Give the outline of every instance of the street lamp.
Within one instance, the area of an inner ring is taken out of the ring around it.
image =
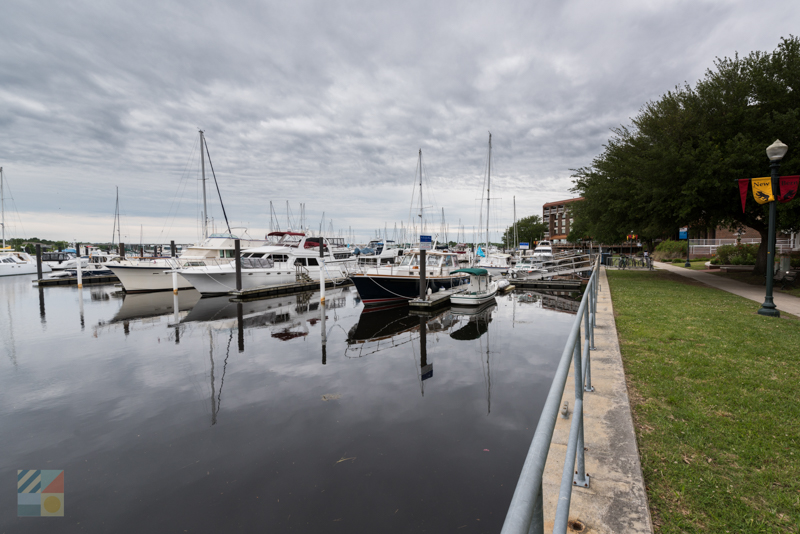
[[[776,189],[779,180],[778,169],[780,166],[780,162],[788,150],[788,146],[783,143],[779,140],[777,140],[765,150],[771,162],[771,178],[773,199],[769,204],[769,218],[766,287],[766,293],[765,300],[757,314],[773,317],[780,317],[780,313],[777,309],[773,301],[773,287],[774,269],[775,249],[776,217],[776,200],[778,196]]]

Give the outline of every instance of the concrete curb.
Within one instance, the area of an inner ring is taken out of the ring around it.
[[[595,337],[596,350],[591,352],[592,384],[596,391],[584,395],[584,424],[586,469],[590,476],[590,489],[573,488],[569,522],[579,519],[585,526],[581,532],[604,533],[652,533],[653,529],[634,429],[608,281],[603,267],[600,274],[600,289],[598,297]],[[570,401],[570,419],[558,418],[543,477],[545,530],[552,531],[571,420],[574,395],[574,377],[570,371],[562,402]]]

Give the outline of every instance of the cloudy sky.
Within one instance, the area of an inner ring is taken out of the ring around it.
[[[718,57],[776,48],[780,37],[797,30],[800,2],[786,0],[765,6],[753,1],[618,1],[507,2],[231,1],[62,2],[6,0],[0,30],[0,161],[14,200],[6,199],[7,236],[107,241],[111,238],[116,190],[119,186],[123,241],[138,242],[193,241],[199,236],[198,127],[204,130],[231,226],[249,226],[251,236],[261,236],[270,225],[270,200],[285,230],[287,200],[297,227],[303,202],[309,226],[318,229],[324,211],[326,228],[352,229],[360,241],[368,239],[377,229],[409,221],[418,149],[422,148],[427,184],[425,205],[440,218],[443,207],[452,239],[460,220],[470,239],[478,218],[489,131],[493,134],[492,226],[499,228],[511,223],[513,197],[519,217],[541,212],[542,203],[570,197],[570,169],[590,164],[615,126],[627,123],[643,104],[683,82],[695,83]],[[222,212],[209,184],[210,214],[220,229]]]

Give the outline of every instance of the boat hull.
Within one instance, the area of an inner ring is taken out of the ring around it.
[[[236,277],[235,272],[217,272],[213,273],[203,272],[184,272],[183,275],[188,282],[203,295],[226,294],[236,290]],[[276,271],[267,272],[254,272],[242,271],[242,290],[248,290],[263,287],[269,287],[288,284],[296,282],[296,275],[294,271]]]
[[[0,265],[0,277],[4,276],[8,276],[37,274],[37,264],[23,263],[16,264],[4,263]],[[47,264],[43,264],[42,269],[42,273],[48,273],[53,270]]]
[[[374,305],[389,302],[407,301],[419,297],[420,291],[420,280],[418,276],[385,275],[358,274],[350,276],[364,305]],[[469,276],[430,276],[426,278],[428,287],[437,291],[461,286],[469,283]]]
[[[109,268],[120,281],[125,291],[133,293],[137,292],[164,291],[173,289],[173,283],[172,272],[168,271],[164,266],[155,266],[151,267],[143,266],[110,266]],[[178,289],[191,289],[193,285],[179,274],[178,277]]]
[[[494,291],[486,292],[479,294],[467,294],[463,293],[451,295],[450,300],[453,305],[466,306],[479,306],[494,299],[497,292],[496,287]]]

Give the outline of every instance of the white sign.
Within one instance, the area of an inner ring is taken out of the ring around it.
[[[522,250],[529,250],[530,246],[529,247],[529,242],[520,242],[519,245],[519,249]]]
[[[420,250],[431,250],[432,248],[432,236],[428,235],[420,235]]]

